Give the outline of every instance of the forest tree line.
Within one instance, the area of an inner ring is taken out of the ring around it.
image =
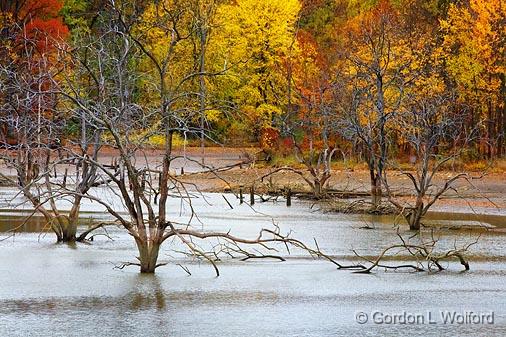
[[[360,134],[363,128],[385,129],[389,150],[398,155],[409,155],[412,150],[397,121],[400,113],[416,100],[446,95],[444,111],[465,121],[467,133],[475,133],[471,142],[467,142],[466,159],[494,158],[505,154],[506,82],[505,76],[506,6],[503,1],[401,0],[362,1],[348,0],[246,0],[134,1],[112,1],[124,14],[125,26],[150,54],[130,55],[129,66],[136,73],[130,84],[134,102],[148,109],[161,106],[158,90],[149,85],[159,74],[151,62],[150,57],[161,58],[168,48],[174,49],[166,66],[166,90],[186,94],[175,106],[189,128],[180,128],[179,135],[231,144],[258,142],[263,146],[283,151],[295,144],[303,148],[322,147],[323,141],[349,154],[366,153],[367,143]],[[80,116],[73,114],[65,98],[48,89],[51,85],[64,89],[63,76],[72,77],[85,87],[90,78],[80,74],[77,66],[68,64],[69,54],[86,59],[86,45],[101,38],[115,15],[108,0],[77,1],[73,0],[16,0],[0,2],[2,79],[2,117],[29,114],[38,109],[54,122],[65,121],[65,126],[56,131],[63,137],[80,137]],[[160,121],[153,119],[138,132],[156,144]],[[12,125],[3,122],[3,141],[12,136]],[[31,87],[32,95],[15,91],[17,86],[21,88]],[[181,86],[178,80],[192,74]],[[458,136],[450,146],[460,146]],[[8,84],[14,77],[17,85]],[[107,37],[113,45],[115,37]]]

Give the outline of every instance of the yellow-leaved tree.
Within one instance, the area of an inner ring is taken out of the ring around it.
[[[462,100],[472,107],[476,119],[473,124],[483,120],[480,147],[480,152],[490,157],[504,154],[504,129],[506,125],[506,113],[505,109],[506,93],[506,2],[502,0],[472,0],[466,5],[451,5],[448,12],[448,17],[440,23],[444,36],[444,40],[441,50],[441,55],[445,61],[447,70],[456,82]]]
[[[233,87],[230,98],[238,105],[245,118],[245,129],[250,130],[253,136],[258,137],[262,129],[270,127],[275,116],[281,114],[287,103],[285,64],[286,59],[296,51],[296,42],[294,36],[298,17],[301,6],[298,0],[275,0],[269,1],[239,0],[231,4],[222,5],[218,10],[219,34],[220,47],[228,57],[225,63],[232,64],[228,77],[228,85]]]

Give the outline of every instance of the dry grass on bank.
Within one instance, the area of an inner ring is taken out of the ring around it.
[[[506,173],[506,159],[496,159],[494,160],[484,160],[468,161],[456,160],[450,161],[443,166],[443,171],[456,172],[461,172],[463,171],[472,173],[476,172],[499,173]],[[303,169],[304,165],[299,162],[295,156],[291,155],[282,156],[278,155],[274,155],[269,163],[263,163],[259,166],[267,168],[272,167],[276,168],[280,167],[287,166],[297,169]],[[354,159],[349,159],[347,160],[336,160],[331,163],[332,170],[339,171],[368,171],[367,162]],[[393,169],[409,171],[413,170],[413,165],[407,161],[400,160],[394,165],[397,167]]]

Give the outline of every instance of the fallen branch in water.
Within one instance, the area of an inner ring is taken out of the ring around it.
[[[339,269],[361,270],[367,268],[359,264],[345,265],[336,261],[335,258],[322,252],[315,238],[314,242],[316,247],[311,247],[301,241],[291,237],[289,233],[285,235],[280,233],[279,227],[275,225],[275,229],[261,229],[257,237],[253,239],[246,239],[238,237],[227,232],[202,232],[192,229],[188,226],[181,228],[176,228],[174,223],[167,223],[168,230],[162,239],[177,238],[186,246],[186,250],[176,252],[210,263],[215,270],[216,276],[220,275],[218,264],[221,260],[221,256],[225,255],[231,258],[237,258],[241,261],[246,261],[252,259],[275,259],[281,261],[286,261],[286,256],[277,255],[278,249],[271,244],[282,244],[285,248],[289,256],[291,254],[290,247],[294,247],[302,250],[308,253],[315,258],[322,258],[332,263]],[[213,246],[211,250],[206,250],[199,246],[195,239],[209,239],[212,238],[216,239],[218,243]],[[122,269],[128,266],[139,266],[138,262],[126,262],[114,267],[117,269]],[[189,275],[191,275],[188,268],[177,264]],[[168,263],[160,263],[156,267],[158,267]],[[259,249],[250,246],[255,246]]]
[[[117,224],[114,222],[101,222],[97,224],[96,224],[80,234],[76,241],[80,242],[89,241],[93,241],[93,237],[97,235],[92,235],[91,237],[87,238],[88,235],[94,231],[101,228],[104,229],[105,234],[104,232],[100,234],[105,236],[111,240],[113,240],[108,233],[105,227],[105,226],[113,224]]]
[[[439,271],[446,269],[442,266],[442,262],[457,259],[466,271],[470,269],[469,264],[465,257],[465,253],[469,250],[470,247],[478,242],[479,236],[473,241],[459,248],[454,243],[454,248],[441,252],[436,252],[436,246],[439,240],[434,237],[434,229],[431,229],[429,241],[425,241],[419,233],[412,236],[409,239],[420,236],[420,243],[414,244],[408,242],[402,237],[397,228],[397,235],[400,239],[402,243],[388,246],[380,253],[376,259],[369,259],[360,255],[353,249],[353,253],[371,265],[363,270],[356,271],[356,273],[370,273],[376,268],[381,268],[397,270],[400,269],[410,269],[418,272],[423,271],[427,271],[431,272],[435,269]],[[407,253],[415,259],[416,264],[387,265],[380,262],[385,259],[387,253],[396,249],[396,255],[400,253]]]

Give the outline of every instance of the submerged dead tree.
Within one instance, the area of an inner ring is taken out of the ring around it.
[[[454,104],[454,98],[448,95],[435,95],[431,97],[410,97],[410,103],[398,119],[400,136],[407,141],[412,149],[413,171],[399,169],[400,174],[407,177],[411,183],[414,190],[414,200],[402,200],[396,197],[391,187],[386,172],[382,177],[387,193],[389,201],[394,205],[406,220],[411,230],[419,230],[424,216],[433,205],[447,192],[454,189],[458,180],[470,179],[469,175],[463,172],[441,175],[441,171],[447,168],[448,164],[460,157],[464,148],[474,136],[474,132],[468,133],[464,124],[463,109]]]
[[[55,233],[58,242],[71,242],[84,239],[89,232],[87,231],[77,238],[77,228],[79,220],[79,213],[82,197],[95,182],[95,169],[85,164],[81,166],[74,179],[68,176],[68,169],[74,166],[63,143],[62,138],[68,119],[59,99],[57,78],[62,70],[62,64],[55,61],[58,53],[57,49],[65,43],[59,36],[50,36],[39,31],[27,35],[23,27],[17,27],[19,35],[13,52],[20,54],[9,62],[0,64],[1,83],[0,88],[2,99],[0,121],[4,140],[0,154],[0,158],[6,166],[14,171],[16,177],[4,176],[5,180],[18,187],[20,192],[29,204],[44,217],[49,228]],[[61,211],[57,201],[65,198],[72,204],[69,214]],[[70,195],[65,192],[70,186],[76,192]],[[98,154],[95,150],[92,157]]]
[[[282,136],[286,137],[281,147],[290,147],[297,161],[304,166],[304,170],[298,170],[291,168],[283,168],[273,171],[290,170],[300,175],[309,186],[314,198],[319,199],[325,197],[327,185],[332,175],[331,164],[335,154],[338,150],[337,141],[337,133],[338,124],[336,118],[334,91],[329,76],[330,71],[327,64],[311,53],[300,58],[294,58],[291,51],[286,62],[287,97],[288,101],[285,114],[280,117],[278,122]],[[316,48],[311,41],[298,41],[301,48]],[[297,32],[293,32],[292,48],[297,40]],[[293,76],[294,71],[301,74]],[[293,100],[299,101],[294,105]]]
[[[374,269],[397,270],[406,270],[418,272],[425,271],[431,272],[436,271],[442,271],[446,269],[444,264],[451,261],[458,261],[466,271],[470,269],[469,263],[466,256],[470,248],[478,242],[479,236],[474,240],[459,246],[458,248],[456,243],[453,248],[447,249],[440,244],[440,233],[435,233],[434,228],[428,233],[419,233],[408,238],[404,238],[397,229],[397,236],[401,242],[384,248],[379,255],[371,258],[360,255],[357,251],[353,251],[356,256],[365,261],[363,268],[355,273],[371,273]],[[389,258],[400,256],[407,256],[410,262],[395,264],[384,262]]]
[[[404,101],[405,92],[418,75],[417,69],[412,66],[416,61],[417,56],[411,53],[410,39],[403,30],[404,23],[396,10],[387,2],[382,1],[371,11],[350,21],[348,29],[349,33],[346,41],[347,45],[342,47],[345,51],[346,64],[337,80],[346,83],[346,88],[340,98],[340,109],[342,113],[342,118],[340,131],[342,136],[352,142],[355,150],[362,154],[367,164],[370,178],[372,206],[373,210],[379,207],[383,198],[383,176],[387,168],[387,162],[391,153],[392,128],[399,109]]]
[[[107,178],[108,183],[104,186],[122,202],[122,208],[93,193],[74,193],[102,205],[114,218],[116,222],[125,228],[134,239],[139,253],[138,262],[125,264],[139,265],[141,273],[154,273],[156,268],[164,264],[159,262],[160,247],[167,239],[174,239],[183,244],[191,255],[208,261],[215,266],[219,254],[238,255],[249,258],[268,257],[276,250],[268,244],[280,243],[300,248],[315,256],[322,257],[339,264],[316,248],[311,248],[276,229],[263,229],[255,239],[245,239],[226,232],[208,232],[193,227],[191,221],[182,224],[170,220],[170,201],[173,196],[190,206],[195,217],[186,187],[170,170],[171,162],[177,157],[173,152],[173,136],[178,133],[195,133],[200,136],[200,130],[192,129],[190,121],[199,115],[198,94],[194,95],[190,82],[203,74],[190,67],[176,68],[176,62],[192,43],[190,39],[196,26],[192,11],[183,4],[162,1],[147,7],[142,13],[122,7],[118,7],[111,0],[102,11],[98,20],[102,24],[100,37],[92,40],[80,47],[87,50],[83,53],[73,51],[69,68],[85,73],[91,79],[92,87],[83,87],[69,75],[61,89],[61,93],[74,108],[85,116],[87,125],[101,131],[104,144],[112,148],[115,156],[115,165],[111,166],[89,155],[82,155],[79,160],[93,166]],[[145,155],[146,141],[152,134],[163,135],[164,147],[160,160],[151,160]],[[199,246],[194,239],[214,239],[218,242],[210,252]],[[149,102],[141,95],[136,95],[141,83],[150,83],[145,95],[149,94]],[[246,249],[251,245],[259,246],[264,252]],[[96,92],[96,97],[92,99],[83,92]],[[90,61],[82,60],[81,55],[86,55]],[[161,42],[157,36],[163,36],[167,39]],[[198,107],[195,111],[190,110],[192,106]],[[205,76],[216,75],[205,72]]]

